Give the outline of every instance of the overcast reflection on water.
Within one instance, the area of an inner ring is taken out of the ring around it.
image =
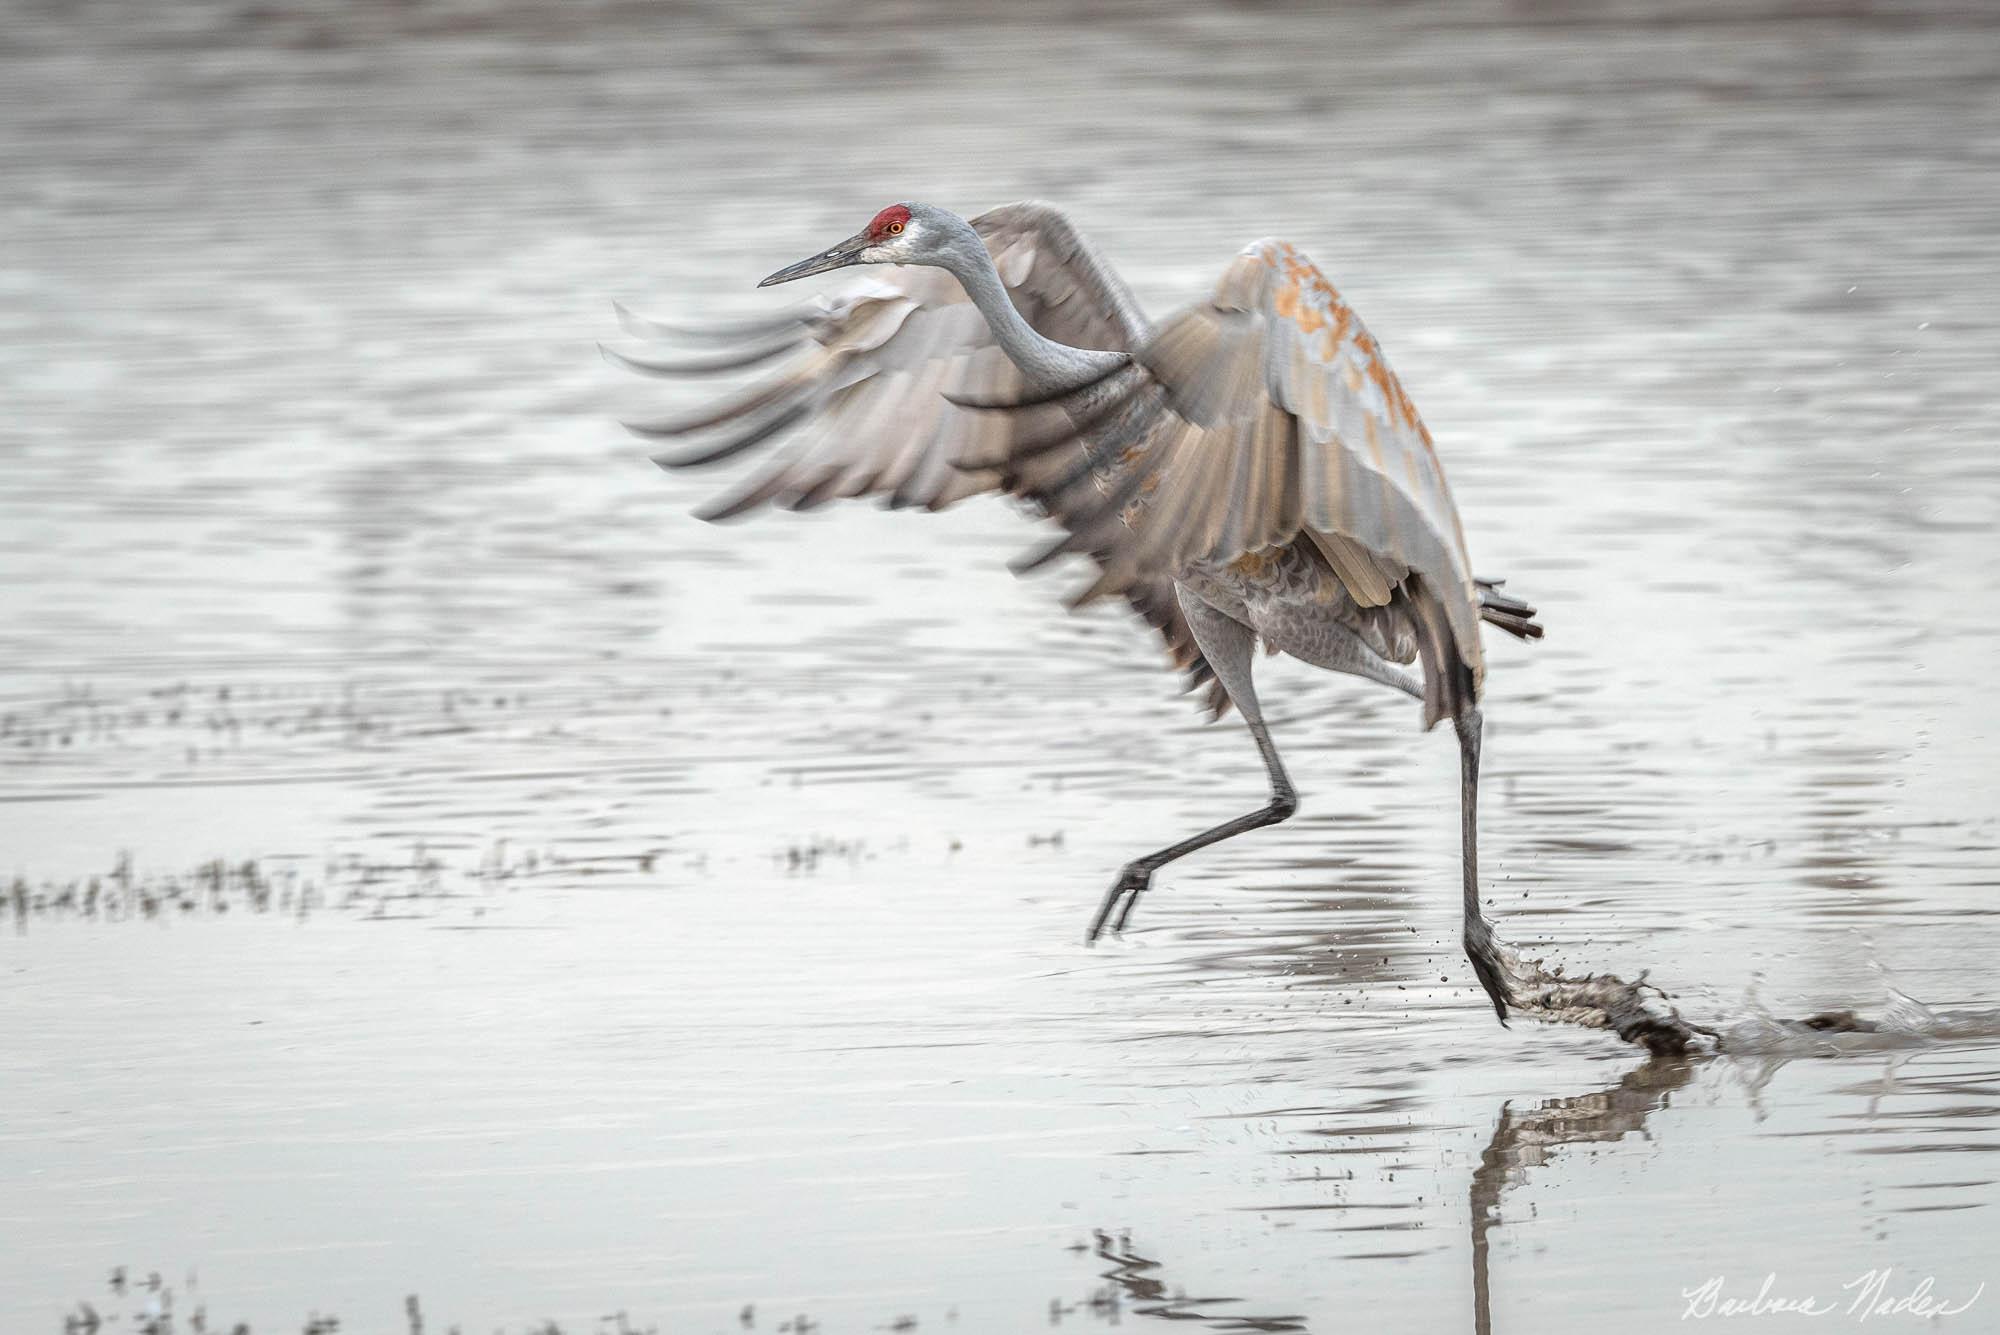
[[[0,56],[0,385],[0,914],[0,1329],[57,1331],[81,1301],[124,1324],[152,1271],[211,1327],[402,1329],[415,1293],[431,1329],[634,1328],[1002,1331],[1178,1321],[1213,1330],[1666,1330],[1705,1281],[1833,1299],[1871,1268],[1972,1306],[1937,1329],[1992,1328],[2000,1053],[1989,1026],[1916,1042],[1802,1042],[1762,1059],[1650,1062],[1599,1034],[1494,1024],[1456,947],[1455,756],[1401,698],[1272,659],[1259,677],[1304,803],[1300,818],[1175,866],[1118,945],[1086,951],[1081,929],[1121,861],[1256,800],[1259,767],[1240,726],[1205,727],[1141,629],[1110,612],[1063,616],[1059,579],[1015,581],[1004,567],[1036,534],[997,502],[934,518],[853,508],[712,529],[686,513],[719,479],[660,475],[614,419],[663,395],[601,366],[613,299],[684,319],[771,311],[755,279],[911,196],[966,211],[1037,196],[1068,208],[1157,314],[1200,294],[1245,241],[1281,234],[1316,259],[1378,334],[1440,443],[1477,563],[1541,606],[1547,640],[1490,645],[1485,858],[1500,930],[1551,960],[1652,978],[1713,1015],[1994,1005],[1996,829],[1993,768],[2000,401],[2000,16],[1974,5],[1110,5],[1086,24],[1059,7],[188,3],[13,3]]]

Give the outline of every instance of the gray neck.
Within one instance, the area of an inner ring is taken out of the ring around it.
[[[985,246],[968,224],[961,239],[942,253],[940,265],[957,278],[988,323],[999,345],[1023,374],[1028,390],[1044,392],[1092,381],[1126,360],[1122,353],[1077,348],[1048,339],[1032,328],[1014,305]]]

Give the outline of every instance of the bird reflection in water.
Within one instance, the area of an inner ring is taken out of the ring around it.
[[[1499,1205],[1505,1190],[1525,1179],[1525,1170],[1545,1164],[1553,1150],[1568,1145],[1614,1142],[1642,1129],[1649,1115],[1667,1106],[1670,1095],[1692,1082],[1697,1063],[1684,1058],[1655,1056],[1629,1072],[1610,1088],[1582,1095],[1546,1100],[1530,1111],[1516,1111],[1509,1102],[1502,1105],[1497,1124],[1470,1181],[1470,1249],[1476,1335],[1490,1335],[1489,1234],[1499,1222]]]
[[[1490,1234],[1500,1221],[1500,1202],[1506,1190],[1523,1182],[1526,1170],[1544,1165],[1556,1149],[1571,1145],[1613,1143],[1641,1129],[1653,1113],[1667,1106],[1672,1093],[1690,1084],[1701,1059],[1654,1056],[1626,1073],[1615,1085],[1591,1093],[1547,1100],[1525,1112],[1503,1103],[1495,1128],[1470,1178],[1470,1249],[1476,1335],[1491,1335]],[[1072,1315],[1089,1315],[1114,1325],[1125,1315],[1193,1323],[1217,1332],[1302,1332],[1310,1329],[1303,1315],[1258,1315],[1240,1310],[1243,1298],[1190,1296],[1170,1282],[1165,1263],[1142,1254],[1127,1232],[1094,1232],[1094,1254],[1111,1267],[1101,1272],[1107,1285],[1076,1305],[1050,1304],[1051,1326]]]

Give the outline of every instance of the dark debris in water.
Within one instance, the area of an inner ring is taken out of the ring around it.
[[[298,1324],[256,1326],[213,1317],[192,1272],[177,1290],[155,1270],[140,1278],[126,1267],[117,1267],[108,1275],[108,1297],[79,1301],[61,1317],[60,1335],[263,1335],[366,1335],[393,1330],[399,1335],[472,1335],[472,1328],[455,1323],[439,1326],[430,1322],[418,1294],[403,1299],[400,1324],[353,1322],[331,1313],[311,1312]],[[637,1320],[619,1309],[581,1325],[542,1318],[527,1323],[477,1327],[494,1335],[664,1335],[668,1327]],[[803,1311],[773,1318],[761,1316],[755,1302],[741,1306],[734,1323],[744,1331],[771,1330],[781,1335],[816,1335],[824,1329],[822,1320]],[[923,1318],[906,1311],[892,1313],[861,1327],[907,1335],[927,1327]],[[958,1322],[958,1310],[954,1305],[928,1324],[932,1328],[952,1329]]]
[[[106,1284],[111,1296],[97,1304],[82,1299],[61,1318],[61,1335],[117,1335],[120,1331],[143,1335],[294,1335],[360,1335],[365,1331],[387,1331],[390,1326],[349,1324],[336,1314],[309,1313],[299,1325],[252,1327],[249,1323],[212,1317],[192,1273],[178,1291],[154,1270],[141,1279],[130,1276],[125,1266],[113,1269]],[[622,1310],[598,1318],[590,1326],[563,1326],[548,1318],[526,1326],[500,1326],[493,1335],[644,1335],[663,1335],[661,1326],[637,1324]],[[411,1294],[403,1299],[400,1335],[469,1335],[461,1325],[429,1326],[419,1295]],[[782,1329],[810,1329],[788,1324]]]
[[[473,1329],[458,1323],[435,1325],[417,1294],[403,1298],[399,1323],[361,1322],[332,1313],[310,1312],[298,1323],[257,1326],[214,1316],[193,1272],[176,1288],[156,1270],[143,1273],[121,1266],[109,1272],[106,1296],[77,1302],[61,1318],[60,1335],[318,1335],[348,1335],[394,1331],[396,1335],[473,1335]],[[1131,1316],[1192,1323],[1208,1329],[1279,1334],[1307,1330],[1302,1315],[1262,1315],[1243,1310],[1240,1298],[1191,1294],[1173,1281],[1165,1264],[1135,1243],[1130,1232],[1100,1229],[1066,1249],[1101,1263],[1100,1284],[1080,1296],[1050,1299],[1042,1316],[1052,1328],[1080,1320],[1095,1325],[1123,1325]],[[579,1326],[542,1318],[527,1323],[477,1327],[494,1335],[662,1335],[669,1328],[637,1320],[621,1309]],[[753,1302],[741,1304],[732,1324],[744,1331],[768,1330],[780,1335],[819,1335],[827,1328],[821,1318],[806,1312],[771,1313]],[[961,1327],[957,1306],[932,1314],[898,1311],[843,1327],[908,1335],[926,1329],[953,1331]]]
[[[434,737],[553,726],[528,695],[513,690],[460,688],[369,691],[348,680],[332,684],[199,685],[185,681],[124,695],[102,694],[93,683],[68,683],[60,695],[0,712],[0,752],[16,764],[63,752],[150,746],[182,755],[188,764],[238,749],[256,737],[322,742],[347,749],[376,747],[396,737]]]
[[[1817,1032],[1848,1033],[1878,1033],[1881,1027],[1875,1022],[1859,1017],[1853,1010],[1839,1010],[1818,1013],[1796,1022],[1803,1028]]]
[[[657,870],[664,850],[651,848],[629,853],[575,855],[552,849],[517,849],[503,838],[472,859],[449,858],[419,843],[396,860],[350,855],[325,858],[315,868],[303,857],[214,858],[186,870],[163,872],[138,869],[127,852],[107,872],[83,877],[33,881],[20,875],[0,889],[0,910],[22,932],[35,920],[78,919],[111,922],[215,918],[237,913],[290,915],[302,919],[326,910],[364,917],[426,916],[448,902],[470,900],[480,913],[488,896],[532,883],[556,884],[611,873],[650,875]]]
[[[1197,1295],[1172,1282],[1163,1262],[1136,1247],[1128,1230],[1115,1233],[1096,1229],[1090,1245],[1078,1243],[1072,1250],[1090,1252],[1108,1267],[1099,1273],[1106,1282],[1077,1301],[1050,1300],[1047,1323],[1054,1328],[1073,1316],[1087,1316],[1105,1324],[1122,1325],[1126,1315],[1189,1323],[1212,1330],[1290,1335],[1308,1330],[1303,1316],[1294,1314],[1261,1315],[1243,1309],[1236,1297]]]

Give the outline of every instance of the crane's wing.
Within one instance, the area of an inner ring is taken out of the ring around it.
[[[605,351],[611,359],[643,373],[674,376],[734,371],[790,358],[775,371],[729,398],[678,418],[627,424],[641,436],[688,440],[686,449],[654,456],[665,469],[695,468],[719,462],[788,436],[782,451],[747,481],[698,512],[706,519],[727,519],[769,504],[800,511],[842,497],[881,496],[893,507],[918,506],[933,510],[1003,485],[1006,468],[970,466],[970,459],[1004,460],[1030,446],[1039,428],[1011,416],[965,411],[946,398],[1003,399],[1020,394],[1022,379],[955,278],[939,269],[897,266],[877,268],[790,316],[718,331],[720,346],[692,356],[664,347],[699,335],[619,310],[626,330],[653,345],[642,352]],[[1044,336],[1077,347],[1128,351],[1145,343],[1151,331],[1129,289],[1059,210],[1033,202],[1002,206],[972,220],[1022,315]],[[1211,678],[1174,597],[1171,578],[1139,578],[1122,592],[1161,634],[1176,665],[1190,672],[1190,686]]]
[[[884,265],[781,321],[735,329],[745,343],[698,357],[610,351],[610,358],[643,373],[683,375],[740,369],[789,356],[785,365],[733,397],[679,418],[627,424],[639,435],[692,440],[691,448],[654,457],[665,468],[694,468],[721,461],[787,434],[787,446],[747,482],[699,512],[707,519],[730,518],[766,504],[804,510],[837,498],[879,495],[893,505],[937,509],[1001,484],[999,470],[961,466],[968,457],[1006,458],[1023,423],[957,409],[944,397],[1003,398],[1019,393],[1022,379],[955,278],[940,269]],[[1016,203],[972,219],[1023,316],[1046,336],[1079,347],[1128,351],[1142,343],[1150,332],[1127,288],[1058,211],[1045,205]],[[626,315],[627,332],[662,339],[678,331]]]
[[[1431,720],[1453,711],[1456,692],[1476,695],[1484,668],[1479,633],[1482,596],[1471,574],[1459,520],[1431,438],[1374,339],[1316,268],[1287,243],[1266,240],[1251,245],[1230,264],[1210,298],[1172,317],[1092,402],[1059,405],[1074,420],[1105,419],[1085,440],[1094,467],[1051,467],[1052,451],[1014,459],[1025,493],[1042,502],[1069,533],[1030,565],[1064,552],[1083,552],[1097,560],[1100,577],[1074,600],[1079,604],[1200,563],[1222,566],[1300,540],[1311,542],[1361,608],[1404,603],[1424,654]],[[1031,420],[1054,409],[1028,409],[1011,415]]]

